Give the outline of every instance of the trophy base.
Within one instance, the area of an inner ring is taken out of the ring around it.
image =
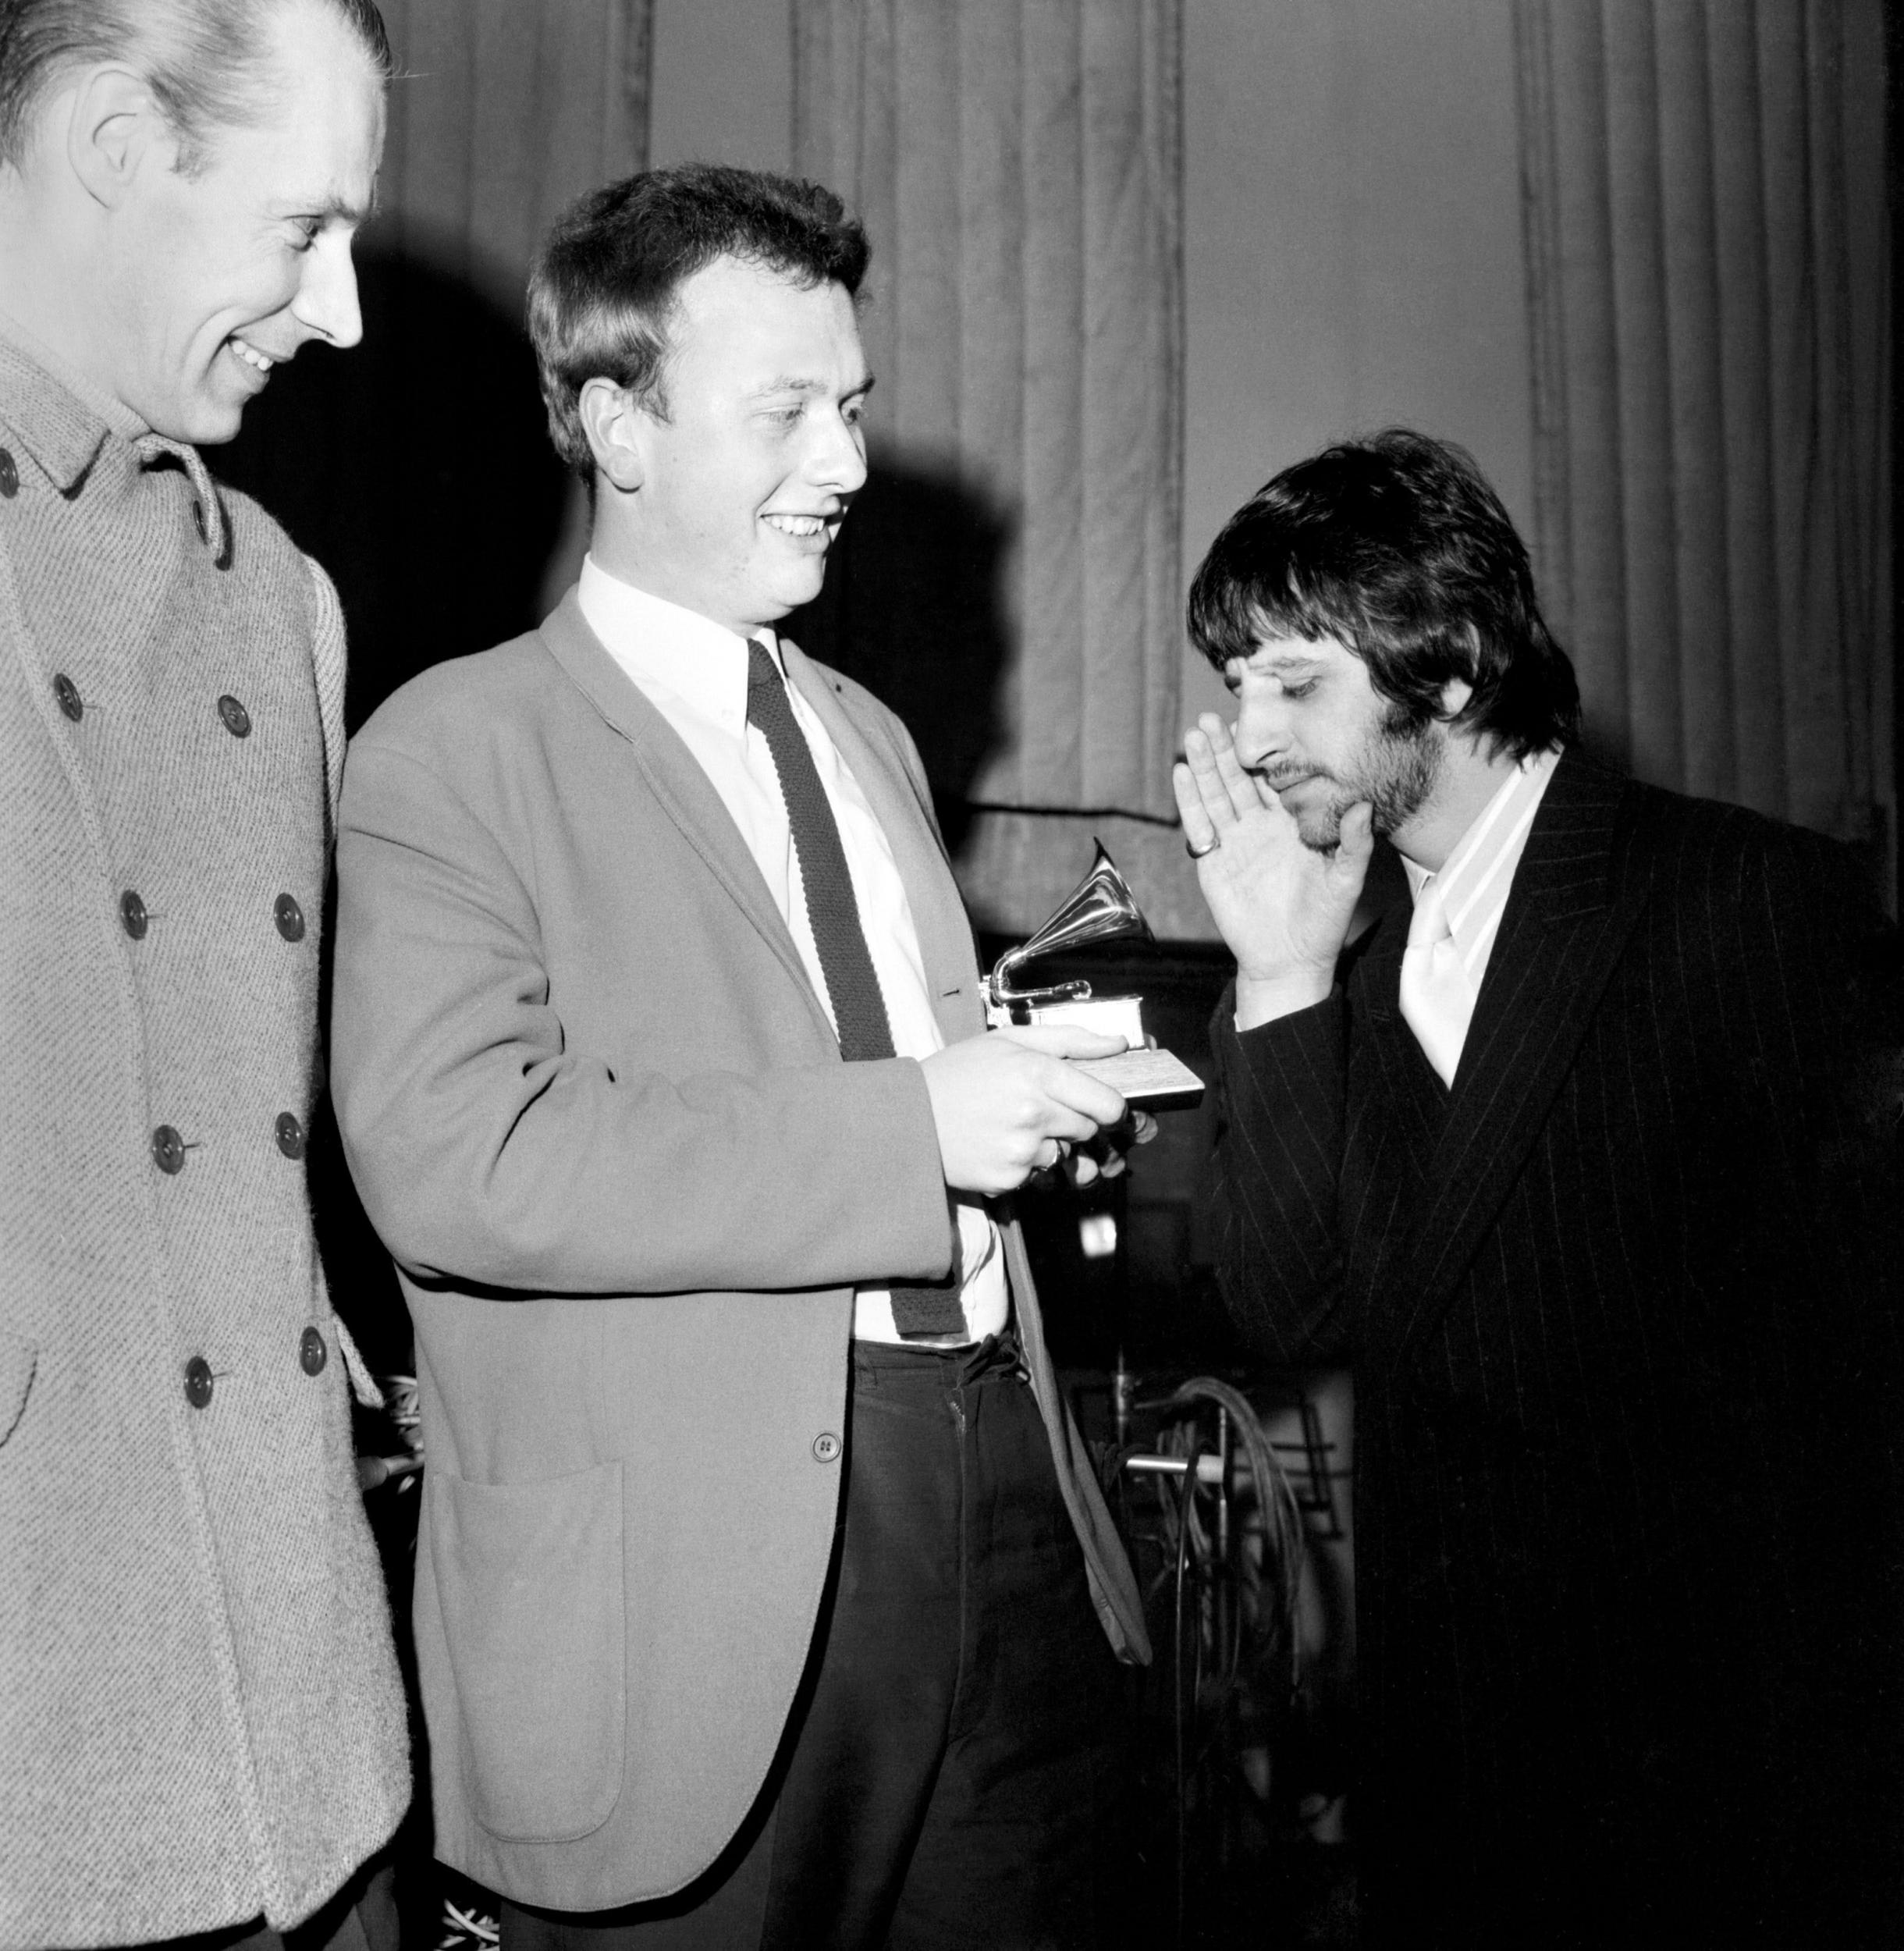
[[[1154,1111],[1191,1107],[1201,1102],[1205,1088],[1202,1079],[1168,1050],[1138,1047],[1108,1058],[1075,1061],[1076,1068],[1112,1086],[1129,1103]]]
[[[1075,998],[1046,1001],[1023,999],[986,1003],[989,1028],[1035,1025],[1077,1027],[1110,1036],[1122,1036],[1133,1048],[1142,1047],[1145,1040],[1140,996]]]
[[[988,1024],[992,1029],[1012,1025],[1072,1026],[1124,1038],[1130,1048],[1112,1057],[1072,1060],[1078,1069],[1111,1086],[1131,1103],[1160,1110],[1193,1106],[1200,1101],[1205,1089],[1202,1079],[1169,1051],[1148,1049],[1142,1018],[1142,997],[1127,996],[1037,1001],[1025,999],[987,1003]]]

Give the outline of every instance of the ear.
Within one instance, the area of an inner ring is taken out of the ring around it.
[[[89,195],[104,208],[117,208],[126,200],[142,169],[157,166],[170,167],[176,160],[176,145],[150,90],[140,77],[123,67],[105,66],[84,71],[72,94],[66,132],[67,162]]]
[[[642,485],[645,473],[642,437],[649,417],[627,391],[603,375],[585,381],[578,395],[578,412],[598,471],[612,486],[624,493],[635,493]]]
[[[1457,677],[1446,681],[1441,692],[1440,715],[1444,722],[1451,722],[1467,705],[1474,694],[1471,681]],[[1465,627],[1469,649],[1469,663],[1470,669],[1479,671],[1482,648],[1478,629],[1471,621]]]

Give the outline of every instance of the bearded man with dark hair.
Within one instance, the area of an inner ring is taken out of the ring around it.
[[[1895,1049],[1878,1004],[1895,943],[1831,842],[1743,810],[1621,780],[1573,750],[1579,705],[1572,669],[1539,615],[1525,548],[1468,456],[1400,430],[1336,447],[1282,472],[1237,514],[1195,578],[1191,628],[1238,701],[1233,726],[1210,713],[1187,733],[1177,796],[1206,898],[1238,965],[1212,1029],[1223,1096],[1216,1164],[1221,1278],[1231,1312],[1255,1345],[1277,1363],[1346,1362],[1355,1372],[1357,1655],[1366,1740],[1355,1808],[1366,1943],[1431,1948],[1892,1943],[1899,1936],[1898,1150],[1873,1065]],[[1345,948],[1376,839],[1400,855],[1415,904]]]
[[[258,506],[212,482],[197,448],[234,435],[245,406],[307,342],[350,346],[361,336],[350,241],[374,200],[390,56],[375,9],[364,0],[12,0],[0,13],[0,1943],[13,1951],[191,1939],[388,1940],[389,1903],[357,1900],[360,1869],[391,1836],[410,1798],[405,1714],[380,1569],[361,1505],[350,1444],[350,1397],[376,1395],[328,1298],[313,1239],[302,1157],[317,1080],[318,939],[343,748],[343,622],[329,581]]]

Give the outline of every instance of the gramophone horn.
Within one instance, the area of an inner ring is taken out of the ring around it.
[[[1096,855],[1091,869],[1067,899],[1026,942],[1002,956],[993,972],[991,986],[994,997],[1003,1002],[1032,993],[1018,988],[1013,979],[1018,969],[1032,958],[1095,941],[1131,937],[1149,942],[1153,936],[1122,875],[1099,843],[1095,841]]]

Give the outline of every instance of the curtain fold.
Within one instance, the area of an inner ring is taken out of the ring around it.
[[[1888,215],[1885,208],[1885,52],[1882,0],[1515,0],[1525,233],[1534,366],[1537,569],[1557,631],[1579,667],[1590,743],[1654,783],[1742,803],[1860,844],[1895,872]]]
[[[1178,0],[794,0],[795,169],[837,190],[866,223],[876,248],[862,326],[876,375],[874,474],[805,639],[870,682],[913,724],[945,809],[1101,809],[1167,816],[1181,636],[1181,183]]]

